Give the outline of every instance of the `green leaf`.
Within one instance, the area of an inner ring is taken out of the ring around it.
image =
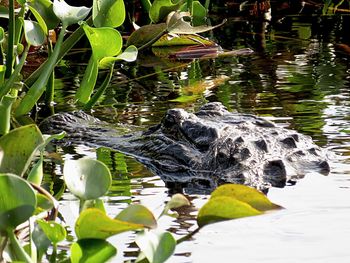
[[[168,212],[170,209],[174,209],[179,208],[185,206],[189,206],[190,204],[189,200],[183,195],[178,193],[179,194],[174,194],[171,198],[167,203],[162,213],[161,212],[161,216],[165,214],[168,214]]]
[[[94,57],[99,61],[101,59],[105,57],[110,57],[118,55],[121,51],[122,47],[122,37],[120,33],[116,30],[112,28],[106,27],[95,28],[91,27],[84,22],[82,26],[85,33],[90,43]]]
[[[24,222],[29,219],[32,215],[35,209],[36,205],[36,196],[34,191],[30,185],[22,178],[12,174],[0,174],[0,231],[4,231],[8,229],[14,229],[20,224]]]
[[[264,211],[281,208],[281,207],[271,202],[265,195],[254,188],[242,185],[236,184],[227,184],[219,186],[211,195],[211,198],[214,198],[222,196],[230,197],[239,200],[248,204],[254,208],[260,211]]]
[[[51,210],[54,206],[54,204],[52,200],[45,195],[41,194],[37,192],[36,194],[37,200],[37,205],[35,214],[36,214],[40,213],[44,211]]]
[[[165,47],[182,46],[195,45],[212,46],[216,45],[215,43],[209,40],[198,35],[190,34],[179,35],[173,34],[165,34],[155,42],[152,46],[153,47]],[[171,49],[168,53],[173,52]]]
[[[164,20],[170,12],[174,11],[179,9],[179,8],[183,2],[182,0],[177,0],[179,1],[173,0],[154,0],[150,9],[150,10],[149,14],[152,21],[152,22],[157,23]]]
[[[32,0],[27,2],[30,10],[33,14],[37,20],[39,24],[43,27],[44,32],[47,32],[48,29],[52,29],[56,28],[59,23],[59,21],[58,17],[54,14],[53,9],[53,3],[49,0]],[[44,21],[44,25],[42,21],[42,19]],[[46,26],[46,31],[45,29]]]
[[[39,185],[41,184],[44,173],[43,175],[43,157],[41,156],[39,160],[35,163],[29,173],[27,178],[28,182],[30,182]]]
[[[50,240],[47,237],[40,227],[37,225],[36,224],[32,233],[32,239],[34,243],[37,250],[38,255],[37,259],[38,258],[37,262],[42,262],[41,259],[43,255],[47,252],[47,250],[51,244]]]
[[[0,99],[0,117],[1,115],[0,124],[0,135],[6,134],[10,131],[10,127],[11,113],[12,105],[16,99],[16,96],[6,95]],[[1,167],[1,162],[0,165]]]
[[[67,234],[65,228],[59,224],[53,221],[51,221],[37,220],[37,224],[38,223],[40,227],[48,238],[53,244],[56,244],[64,240],[65,240]]]
[[[159,24],[154,24],[142,26],[131,34],[127,41],[127,45],[135,45],[136,47],[140,47],[148,43],[153,43],[157,41],[160,37],[167,33],[167,26],[164,22]]]
[[[0,43],[3,43],[5,39],[5,32],[3,28],[1,26],[0,29]]]
[[[138,224],[142,225],[149,228],[153,228],[157,227],[157,222],[153,214],[150,210],[143,206],[138,204],[134,204],[129,206],[120,212],[115,218],[115,219],[131,223]]]
[[[141,251],[145,256],[149,262],[156,263],[160,263],[164,262],[174,253],[176,245],[176,241],[172,234],[168,232],[163,232],[159,233],[152,231],[144,231],[138,235],[135,242],[139,247]]]
[[[77,7],[68,5],[64,0],[54,0],[53,5],[53,11],[55,14],[62,22],[64,24],[67,26],[77,23],[85,19],[89,13],[91,9],[84,6]]]
[[[83,239],[85,240],[80,240],[72,244],[71,249],[71,254],[70,258],[72,263],[102,263],[106,262],[111,258],[117,254],[117,249],[112,245],[108,242],[104,240],[94,239]]]
[[[105,239],[111,236],[127,231],[135,230],[139,229],[143,229],[145,226],[141,224],[136,224],[123,221],[117,219],[113,219],[109,217],[103,212],[99,209],[91,208],[92,209],[87,209],[80,213],[80,215],[76,222],[75,229],[76,234],[79,239]]]
[[[86,158],[82,159],[76,160],[69,160],[65,162],[63,174],[64,174],[64,179],[67,186],[71,193],[78,197],[82,200],[96,199],[104,195],[108,190],[111,184],[111,180],[112,180],[110,172],[107,166],[100,161]]]
[[[187,12],[176,12],[174,11],[168,15],[166,25],[167,23],[167,29],[169,33],[178,34],[194,34],[206,32],[214,29],[222,25],[227,21],[225,20],[220,24],[213,26],[206,26],[208,25],[197,26],[193,27],[190,23],[184,20],[184,17],[190,17],[190,14]]]
[[[111,68],[111,67],[114,62],[122,60],[128,62],[132,62],[136,60],[137,58],[138,53],[138,49],[135,46],[131,45],[126,48],[123,53],[120,54],[116,57],[106,57],[100,60],[99,64],[99,68]]]
[[[197,222],[200,227],[209,224],[214,223],[220,221],[240,218],[244,217],[253,216],[261,214],[261,212],[255,209],[246,203],[230,197],[224,196],[218,196],[220,197],[211,198],[199,211],[197,218]]]
[[[95,27],[117,27],[121,26],[124,22],[125,18],[125,10],[124,1],[122,0],[94,0],[93,3],[93,11],[92,15],[93,19],[93,23]]]
[[[44,141],[40,131],[36,125],[29,125],[28,126],[24,126],[15,129],[0,138],[0,172],[7,173],[12,173],[18,175],[23,176],[29,165],[35,153],[38,148]]]

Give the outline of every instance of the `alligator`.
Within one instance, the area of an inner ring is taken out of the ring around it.
[[[327,174],[330,170],[326,152],[312,142],[311,137],[299,133],[295,131],[280,127],[265,119],[254,115],[229,112],[220,102],[212,102],[204,105],[196,113],[190,113],[182,109],[169,109],[160,124],[149,128],[145,131],[138,131],[126,134],[122,134],[121,130],[110,125],[81,111],[70,113],[60,113],[47,118],[39,127],[52,132],[66,131],[68,142],[76,144],[86,144],[92,146],[105,146],[135,157],[155,174],[160,176],[167,186],[180,186],[189,189],[213,189],[222,183],[236,183],[249,185],[263,191],[271,187],[283,187],[287,184],[294,184],[298,178],[302,178],[309,171],[317,171]]]

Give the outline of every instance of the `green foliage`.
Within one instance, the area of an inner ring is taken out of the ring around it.
[[[93,16],[93,23],[95,27],[112,27],[112,28],[121,26],[124,22],[126,14],[125,11],[124,1],[122,0],[94,0],[92,18]]]
[[[115,247],[105,240],[97,239],[83,239],[76,242],[72,244],[71,249],[71,254],[70,259],[72,263],[102,263],[107,261],[117,254],[117,250]]]
[[[37,222],[40,227],[43,231],[49,240],[54,244],[56,244],[64,240],[65,240],[67,234],[65,229],[62,225],[57,223],[53,221],[51,221],[37,220]]]
[[[156,23],[161,22],[167,17],[170,12],[178,10],[181,5],[182,5],[183,1],[181,0],[154,0],[150,8],[149,15],[152,21],[152,22]]]
[[[36,196],[34,191],[27,181],[15,175],[11,174],[0,174],[0,216],[0,231],[14,230],[18,225],[24,222],[29,219],[32,215],[35,209],[36,205]]]

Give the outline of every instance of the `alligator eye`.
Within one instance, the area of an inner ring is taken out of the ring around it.
[[[173,118],[175,117],[169,114],[168,114],[164,117],[163,122],[163,126],[167,128],[172,127],[176,122],[175,118]]]

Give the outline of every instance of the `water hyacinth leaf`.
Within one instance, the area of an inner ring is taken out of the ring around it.
[[[93,23],[95,27],[117,27],[121,26],[124,22],[125,18],[125,13],[126,15],[124,1],[122,0],[94,0],[93,3],[93,9],[92,13]]]
[[[41,145],[41,150],[45,150],[44,149],[47,145],[48,144],[53,140],[59,140],[63,139],[66,134],[66,132],[62,131],[64,132],[61,132],[57,134],[48,135],[46,134],[43,135],[44,142],[42,146]]]
[[[120,33],[116,30],[112,28],[107,27],[95,28],[91,27],[85,23],[82,26],[91,46],[93,54],[98,61],[105,57],[110,57],[118,55],[121,51],[122,47],[122,37]],[[105,44],[108,43],[108,45]]]
[[[80,21],[84,20],[90,12],[91,8],[88,8],[84,6],[77,7],[68,5],[64,0],[54,0],[53,5],[53,11],[54,13],[62,22],[64,24],[67,26],[77,23]]]
[[[41,184],[43,176],[43,156],[41,156],[39,160],[34,164],[28,175],[27,180],[32,183],[39,185]]]
[[[24,20],[24,30],[25,36],[27,43],[33,46],[41,46],[45,41],[45,33],[40,25],[36,22],[28,20]]]
[[[198,1],[193,1],[192,4],[191,14],[192,20],[192,24],[195,26],[204,24],[206,19],[207,13],[207,9]],[[180,10],[182,11],[186,11],[188,10],[187,5],[187,3],[185,3],[181,8]]]
[[[205,25],[199,26],[193,26],[188,22],[184,20],[184,17],[190,17],[190,14],[187,12],[176,12],[174,11],[168,15],[166,25],[167,23],[167,29],[169,33],[180,34],[196,34],[206,32],[214,29],[222,25],[227,21],[225,20],[220,24],[213,26],[209,26]]]
[[[95,56],[91,56],[88,63],[87,67],[85,70],[83,78],[79,87],[76,93],[76,97],[79,101],[83,103],[87,103],[90,99],[90,97],[92,93],[97,80],[98,74],[98,60]]]
[[[54,204],[52,200],[45,195],[38,193],[36,193],[37,201],[37,205],[35,213],[36,214],[40,213],[44,211],[47,211],[53,208],[54,206]]]
[[[212,198],[199,210],[197,218],[197,222],[199,226],[203,226],[209,224],[221,221],[240,218],[245,217],[258,215],[262,213],[254,208],[248,204],[233,198],[225,196],[220,196],[218,197]]]
[[[32,215],[35,209],[36,205],[36,196],[34,191],[32,187],[25,180],[18,176],[13,174],[0,174],[0,231],[4,231],[7,229],[14,229],[20,224],[24,222],[29,219]]]
[[[190,34],[179,35],[175,34],[165,34],[156,41],[152,46],[153,47],[165,47],[182,46],[195,45],[212,46],[216,45],[215,43],[209,40],[198,35]],[[173,51],[168,51],[171,52]]]
[[[41,21],[39,21],[40,19],[38,15],[39,14],[42,19],[45,23],[45,25],[48,29],[52,29],[56,28],[59,23],[59,21],[58,17],[54,14],[53,9],[53,3],[49,0],[32,0],[27,2],[30,10],[33,14],[37,20],[40,25],[41,25]],[[47,32],[47,29],[43,31]]]
[[[37,22],[45,34],[46,36],[48,33],[48,29],[46,24],[44,20],[38,11],[36,11],[36,9],[29,5],[30,6],[28,6],[30,10],[34,16],[37,21]]]
[[[22,176],[27,169],[35,153],[38,148],[44,141],[40,131],[36,125],[27,125],[12,130],[8,133],[0,138],[0,172],[7,173],[12,173],[17,175]]]
[[[147,208],[142,205],[136,204],[129,206],[120,212],[115,218],[115,219],[131,223],[138,224],[142,225],[149,228],[153,228],[157,227],[157,222],[152,212]]]
[[[173,209],[179,208],[185,206],[189,206],[190,204],[189,200],[183,195],[178,193],[179,194],[174,194],[166,205],[166,210]]]
[[[179,9],[183,2],[182,0],[154,0],[150,8],[149,15],[152,22],[157,23],[163,21],[167,16],[170,12],[174,11]]]
[[[37,220],[37,222],[40,227],[48,238],[53,244],[56,244],[64,240],[65,240],[67,233],[66,234],[66,229],[61,225],[53,221],[51,221]]]
[[[0,135],[7,134],[10,130],[11,109],[14,102],[16,98],[15,96],[8,95],[4,95],[0,100],[0,116],[2,116],[0,120]],[[1,162],[0,164],[1,166]]]
[[[254,208],[260,211],[264,211],[281,208],[281,207],[271,202],[265,195],[254,188],[242,185],[236,184],[227,184],[219,186],[211,195],[211,198],[215,198],[221,196],[225,196],[237,199],[248,204]]]
[[[111,258],[117,254],[117,249],[107,241],[99,239],[83,239],[85,240],[80,240],[72,244],[71,249],[70,248],[71,254],[70,259],[72,263],[102,263],[106,262]]]
[[[37,262],[42,262],[41,259],[43,255],[47,252],[47,250],[51,244],[50,240],[47,237],[40,227],[37,225],[36,224],[32,233],[32,239],[34,243],[37,250]]]
[[[114,62],[122,60],[128,62],[132,62],[136,60],[137,58],[138,53],[138,49],[135,46],[131,45],[132,46],[128,46],[124,51],[124,52],[115,57],[106,57],[100,60],[99,64],[99,68],[111,68],[112,64],[114,64]]]
[[[150,45],[157,41],[160,37],[167,33],[167,25],[164,23],[160,23],[158,24],[154,24],[142,26],[131,34],[127,41],[127,45],[133,45],[137,47],[140,47],[150,43]]]
[[[81,212],[79,217],[76,222],[75,227],[75,233],[79,239],[105,239],[109,237],[123,232],[140,229],[143,229],[145,226],[141,224],[136,224],[110,218],[105,213],[100,210],[95,208],[90,208],[92,209],[87,209]]]
[[[96,199],[106,194],[111,184],[112,179],[111,174],[107,166],[103,163],[97,160],[85,158],[77,160],[69,160],[65,162],[63,173],[66,185],[71,192],[73,194],[82,200],[87,200]]]
[[[168,232],[162,232],[158,233],[153,231],[144,231],[138,235],[135,242],[139,247],[144,256],[148,259],[149,262],[156,263],[160,263],[164,262],[174,253],[176,245],[176,241],[172,234]],[[139,260],[135,262],[140,262]]]

